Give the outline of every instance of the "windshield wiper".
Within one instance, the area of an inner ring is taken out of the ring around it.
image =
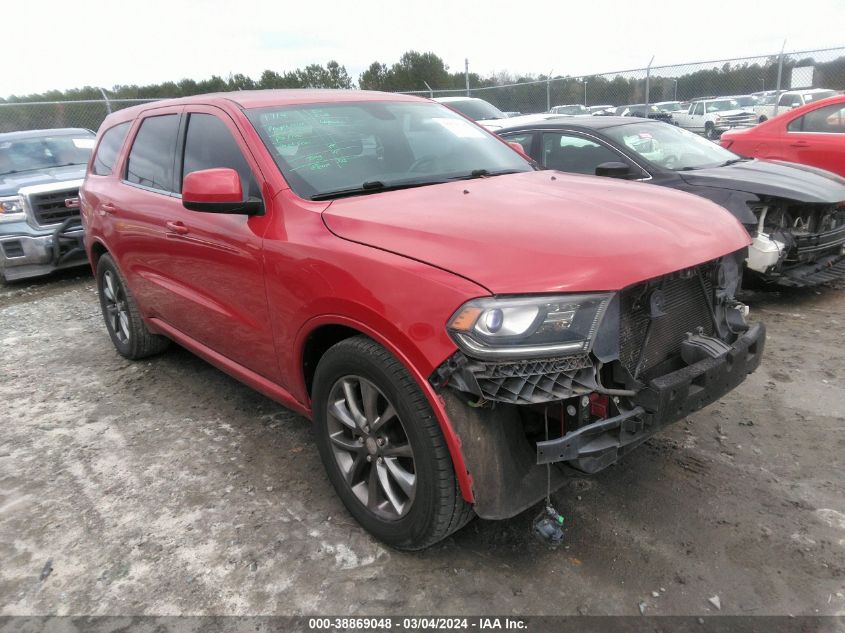
[[[315,201],[324,200],[329,200],[344,197],[405,189],[436,184],[443,184],[443,180],[410,182],[391,184],[386,184],[381,181],[374,180],[365,182],[359,187],[338,190],[318,193],[311,196],[310,199]]]
[[[723,166],[722,167],[746,161],[747,159],[740,157],[739,158],[731,159],[726,161],[719,166]]]
[[[523,170],[506,170],[494,171],[492,172],[486,169],[476,169],[471,171],[468,175],[463,175],[450,178],[450,180],[465,180],[503,175],[518,173],[522,173]]]

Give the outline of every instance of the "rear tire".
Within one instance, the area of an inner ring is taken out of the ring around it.
[[[364,528],[380,540],[398,549],[419,550],[436,543],[468,523],[474,516],[472,506],[463,500],[448,450],[438,423],[424,395],[402,364],[382,346],[362,335],[340,341],[327,351],[320,360],[314,377],[313,406],[315,439],[329,479],[347,509]]]
[[[163,352],[170,344],[169,339],[151,333],[144,323],[136,302],[128,288],[126,282],[109,254],[102,254],[98,261],[96,275],[97,288],[103,315],[108,333],[118,353],[132,361]]]

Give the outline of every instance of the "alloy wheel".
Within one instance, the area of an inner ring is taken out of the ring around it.
[[[367,379],[353,375],[347,375],[336,381],[330,392],[327,413],[327,429],[335,461],[346,483],[363,506],[381,519],[396,520],[407,514],[414,500],[417,487],[417,478],[412,448],[397,410],[380,389]]]
[[[103,275],[103,293],[105,301],[106,321],[120,343],[127,343],[130,338],[130,328],[127,298],[122,285],[111,270],[107,270]]]

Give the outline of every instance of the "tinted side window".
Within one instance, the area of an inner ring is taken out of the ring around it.
[[[529,133],[520,134],[502,135],[507,142],[515,142],[521,145],[526,154],[530,155],[533,137],[533,134]]]
[[[697,103],[694,107],[693,113],[691,114],[698,115],[702,115],[704,111],[703,108],[704,108],[703,103]]]
[[[582,137],[556,133],[548,133],[543,135],[543,166],[548,169],[553,169],[567,172],[594,175],[597,167],[603,163],[610,162],[620,162],[624,160],[618,153],[605,146]]]
[[[125,139],[127,133],[130,127],[130,122],[126,122],[115,126],[106,131],[102,137],[92,164],[91,173],[98,175],[111,175],[117,156],[117,154]]]
[[[143,120],[129,155],[126,178],[129,182],[164,191],[173,191],[173,164],[176,140],[179,123],[179,115],[169,114],[150,117]]]
[[[243,191],[250,196],[259,196],[257,185],[247,162],[240,149],[226,125],[217,117],[209,114],[195,113],[190,115],[187,128],[181,178],[191,172],[214,168],[231,168],[238,172],[241,178]]]
[[[845,134],[845,107],[840,103],[816,109],[803,116],[803,124],[800,130],[804,132]],[[790,123],[789,131],[795,131],[792,127],[792,123]]]
[[[801,132],[804,124],[805,117],[803,116],[797,118],[793,120],[788,124],[787,128],[789,132]]]

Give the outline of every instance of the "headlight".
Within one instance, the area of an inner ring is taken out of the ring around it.
[[[24,218],[24,212],[20,196],[0,197],[0,222],[19,220]]]
[[[448,322],[447,329],[456,344],[469,356],[479,358],[523,358],[582,354],[591,350],[594,337],[612,294],[582,294],[576,295],[542,296],[510,298],[485,298],[472,300],[462,306]]]

